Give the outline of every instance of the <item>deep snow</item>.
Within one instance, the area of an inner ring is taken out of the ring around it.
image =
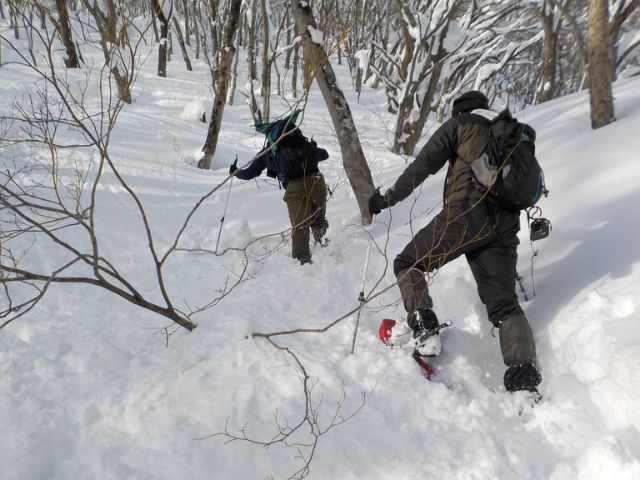
[[[539,204],[553,224],[552,236],[530,246],[523,215],[519,267],[530,300],[522,302],[537,338],[544,401],[532,409],[525,394],[510,395],[501,391],[502,361],[469,269],[462,258],[447,265],[435,276],[432,287],[436,313],[454,323],[443,335],[444,350],[435,381],[428,383],[405,351],[388,349],[376,339],[379,319],[403,317],[395,286],[374,299],[362,313],[355,355],[349,355],[355,314],[326,332],[276,338],[301,358],[313,383],[311,401],[321,429],[328,427],[344,392],[341,414],[348,416],[367,398],[358,414],[322,435],[313,456],[309,478],[318,479],[632,479],[640,478],[640,251],[637,222],[640,199],[640,136],[640,78],[631,78],[615,84],[617,122],[594,132],[590,128],[587,93],[583,92],[516,113],[538,131],[537,150],[552,194]],[[297,446],[275,445],[268,449],[242,441],[226,444],[222,437],[201,438],[227,429],[264,440],[277,433],[277,421],[297,424],[305,406],[300,375],[292,358],[261,339],[247,338],[250,333],[325,326],[356,307],[370,230],[375,240],[365,290],[378,292],[393,283],[390,263],[414,230],[426,224],[439,207],[444,171],[427,180],[414,197],[381,214],[374,228],[361,228],[354,196],[346,182],[334,131],[318,90],[312,90],[301,128],[331,154],[321,167],[334,194],[328,205],[330,247],[314,250],[314,265],[299,267],[277,236],[256,242],[249,266],[250,277],[215,307],[196,316],[197,330],[175,332],[166,347],[162,333],[167,321],[89,286],[55,285],[34,311],[0,331],[0,477],[4,480],[43,479],[187,479],[285,478],[302,466]],[[223,181],[236,153],[244,163],[261,147],[263,138],[252,130],[248,107],[241,101],[227,109],[212,172],[194,167],[207,127],[194,118],[210,108],[209,73],[204,65],[194,61],[195,72],[187,73],[177,56],[168,66],[169,79],[156,78],[153,52],[140,73],[132,105],[125,106],[110,144],[118,165],[147,208],[159,245],[168,245],[191,206],[213,186]],[[146,293],[153,295],[151,265],[137,215],[128,196],[110,174],[99,184],[99,220],[102,250]],[[273,181],[261,176],[257,181],[234,181],[221,241],[223,249],[289,227],[282,192]],[[357,104],[345,66],[334,65],[350,103],[376,185],[390,186],[409,160],[389,153],[391,118],[385,111],[383,92],[365,91]],[[242,265],[243,255],[235,251],[219,256],[183,251],[170,262],[167,274],[173,296],[194,306],[204,305]],[[184,235],[183,248],[214,248],[227,192],[226,185],[207,202]],[[7,112],[12,101],[33,87],[29,73],[13,64],[0,67],[0,111]],[[65,150],[59,155],[66,168],[89,159],[87,150]],[[306,426],[292,439],[307,444],[314,437]],[[35,251],[38,261],[56,263],[55,253]],[[274,98],[273,112],[284,113],[288,106]],[[10,148],[0,148],[0,162],[8,162]],[[538,251],[531,274],[532,248]],[[437,125],[430,123],[423,142]],[[267,248],[276,252],[258,257]]]

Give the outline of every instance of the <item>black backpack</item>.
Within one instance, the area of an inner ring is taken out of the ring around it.
[[[491,123],[489,140],[484,153],[471,163],[471,170],[482,191],[487,191],[490,200],[512,210],[518,211],[534,206],[542,195],[548,195],[544,180],[544,174],[535,156],[535,141],[536,135],[534,129],[512,117],[508,110],[503,110]]]
[[[293,131],[285,134],[274,147],[274,152],[278,165],[280,171],[287,180],[310,175],[319,172],[318,166],[318,162],[329,157],[325,149],[318,148],[313,140],[309,140],[303,136],[298,128]]]

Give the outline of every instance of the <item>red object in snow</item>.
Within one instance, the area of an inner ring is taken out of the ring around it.
[[[379,337],[383,343],[387,345],[391,345],[390,340],[392,332],[392,328],[396,325],[396,321],[392,319],[383,319],[380,325],[379,330]]]
[[[391,339],[392,335],[392,330],[397,322],[392,319],[383,319],[379,328],[379,337],[383,344],[394,347]],[[418,365],[424,377],[430,380],[435,373],[434,368],[420,356],[413,355],[414,360]]]
[[[430,380],[432,375],[435,373],[433,367],[425,361],[422,357],[413,355],[413,357],[416,362],[419,366],[424,377],[425,377]]]

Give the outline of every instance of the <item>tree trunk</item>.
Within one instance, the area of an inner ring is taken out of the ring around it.
[[[84,6],[94,19],[96,23],[96,28],[100,35],[100,43],[105,59],[106,64],[110,63],[111,54],[109,50],[107,34],[106,35],[107,27],[104,25],[107,20],[96,3],[91,4],[91,0],[81,0]]]
[[[65,0],[56,0],[56,5],[59,17],[57,26],[59,34],[66,50],[67,56],[64,61],[67,68],[79,68],[79,63],[74,42],[72,38],[72,32],[68,14],[67,5]]]
[[[553,8],[547,0],[542,4],[541,17],[544,32],[543,49],[543,56],[540,88],[538,92],[538,102],[543,103],[554,98],[557,63],[557,37],[558,33],[554,24],[555,20],[554,15]]]
[[[269,121],[270,115],[270,102],[271,80],[271,64],[269,60],[269,44],[270,26],[266,6],[266,0],[260,0],[260,12],[262,20],[263,37],[262,40],[262,67],[261,90],[261,94],[263,101],[263,116],[265,121]]]
[[[611,47],[609,41],[609,23],[608,0],[589,0],[588,7],[587,51],[588,61],[588,72],[590,83],[589,90],[590,94],[591,116],[592,128],[596,129],[615,121],[614,109],[611,84],[613,79],[612,70]]]
[[[431,73],[427,89],[422,99],[422,102],[418,117],[415,121],[406,121],[404,125],[404,131],[403,140],[399,141],[398,150],[408,155],[412,155],[420,138],[429,114],[432,110],[434,96],[435,96],[444,64],[444,60],[445,53],[443,47],[439,53],[434,59],[435,64]]]
[[[184,38],[186,45],[190,46],[190,39],[191,31],[190,22],[189,9],[188,0],[183,0],[184,18],[184,23],[185,27]]]
[[[46,11],[45,9],[41,7],[37,7],[39,13],[40,23],[40,29],[44,30],[46,27],[46,17],[47,19]]]
[[[237,77],[238,65],[240,54],[234,56],[233,65],[231,73],[231,84],[229,89],[228,100],[228,105],[234,105],[235,92],[237,83]],[[240,49],[240,36],[239,34],[236,40],[236,50]]]
[[[231,0],[228,17],[225,26],[222,47],[219,51],[219,57],[218,68],[214,77],[215,81],[214,89],[215,95],[209,126],[205,143],[202,149],[203,156],[198,163],[198,168],[205,169],[210,169],[213,156],[215,152],[224,110],[226,103],[229,84],[229,75],[235,52],[235,48],[233,44],[234,35],[237,27],[242,0]]]
[[[292,69],[291,86],[292,94],[293,98],[298,98],[297,89],[298,74],[299,56],[299,45],[297,42],[293,50],[294,51],[293,56]]]
[[[126,75],[122,75],[119,70],[117,65],[110,69],[115,79],[117,89],[118,97],[124,102],[131,105],[131,94],[129,80]]]
[[[116,33],[117,19],[116,9],[115,5],[114,0],[107,0],[106,4],[107,6],[107,30],[106,34],[108,41],[112,43],[116,43],[117,37]]]
[[[316,24],[307,1],[294,0],[293,7],[298,33],[302,36],[304,49],[305,63],[314,69],[315,76],[326,104],[334,126],[340,147],[345,170],[355,195],[360,211],[363,224],[370,224],[372,219],[368,207],[368,200],[373,193],[375,189],[369,168],[364,155],[348,103],[337,84],[335,75],[323,46],[315,43],[311,37],[309,28],[315,28]]]
[[[219,21],[217,0],[210,0],[209,3],[210,17],[209,21],[210,25],[210,30],[212,45],[212,52],[218,52],[221,39],[219,37],[219,30],[218,25]],[[220,23],[224,26],[224,21]]]
[[[169,22],[171,15],[171,10],[169,13],[169,18],[166,17],[162,9],[163,1],[161,0],[154,0],[155,13],[157,18],[160,23],[160,39],[158,53],[158,67],[157,74],[161,77],[166,77],[168,50],[168,44]]]
[[[199,60],[200,52],[200,41],[199,24],[197,19],[199,18],[197,10],[197,4],[195,1],[193,4],[193,29],[195,40],[195,58]]]
[[[176,33],[183,58],[185,62],[186,68],[189,71],[193,71],[192,66],[189,58],[179,21],[176,16],[173,16],[173,22]]]
[[[33,23],[33,13],[34,7],[32,6],[29,11],[29,19],[28,23],[24,21],[28,44],[28,50],[29,54],[34,66],[37,66],[37,61],[33,49],[34,44],[33,39],[33,30],[34,32]],[[78,50],[76,44],[76,52]]]
[[[9,28],[13,28],[14,34],[14,38],[18,40],[20,39],[18,22],[16,10],[13,4],[9,3],[9,13],[10,23]]]
[[[248,42],[247,59],[249,67],[249,81],[252,82],[257,79],[256,49],[256,24],[257,0],[252,0],[250,5],[251,13],[251,18],[248,30]]]
[[[152,18],[152,25],[154,33],[155,43],[159,43],[160,39],[158,29],[156,23],[156,13],[155,0],[149,0],[149,4],[151,12]],[[86,3],[86,0],[82,0],[85,1]]]

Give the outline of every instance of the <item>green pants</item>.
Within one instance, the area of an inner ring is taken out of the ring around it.
[[[325,223],[327,193],[324,177],[320,174],[313,175],[289,180],[285,189],[284,201],[286,202],[292,228],[292,257],[304,262],[309,261],[311,257],[309,245],[310,237],[310,228],[314,225]]]

